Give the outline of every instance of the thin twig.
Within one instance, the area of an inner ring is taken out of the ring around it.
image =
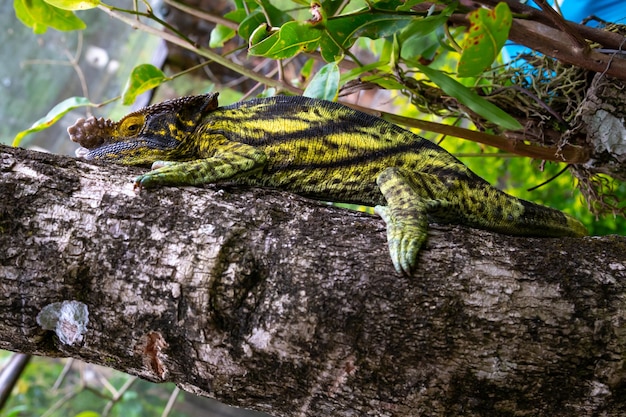
[[[57,378],[54,384],[53,385],[52,390],[56,390],[59,389],[65,378],[71,369],[74,359],[69,357],[66,361],[63,369]]]
[[[224,17],[211,14],[205,12],[173,0],[163,0],[164,3],[173,7],[189,15],[196,17],[200,19],[222,25],[234,30],[237,30],[239,25],[237,22],[224,18]]]
[[[161,417],[167,417],[173,408],[175,404],[176,399],[180,391],[179,387],[175,387],[171,394],[165,407],[161,415]]]
[[[113,407],[121,398],[125,393],[138,379],[136,376],[130,376],[123,385],[118,391],[116,395],[108,402],[101,413],[101,417],[107,417],[111,411]]]
[[[606,73],[609,69],[613,60],[613,59],[618,53],[616,52],[611,54],[610,55],[609,60],[605,69],[600,75],[599,78],[602,78]],[[624,53],[624,51],[622,49],[623,46],[626,42],[626,38],[625,36],[622,42],[619,47],[619,51],[620,53]]]
[[[570,37],[575,44],[583,53],[589,49],[588,45],[584,38],[570,26],[566,20],[553,8],[548,4],[546,0],[534,0],[540,6],[543,11],[547,16],[551,22],[559,28]]]
[[[562,169],[557,173],[548,179],[539,184],[527,189],[528,192],[533,191],[549,183],[554,180],[561,175],[566,171],[567,171],[570,165],[568,164]]]
[[[69,392],[56,402],[41,415],[41,417],[50,417],[65,404],[70,401],[70,400],[81,392],[84,388],[81,383],[79,389]]]

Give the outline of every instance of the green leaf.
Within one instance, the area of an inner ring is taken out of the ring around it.
[[[411,22],[399,33],[398,38],[401,47],[400,54],[403,59],[415,59],[418,57],[422,57],[428,60],[432,59],[441,46],[448,50],[450,47],[443,40],[447,37],[443,29],[449,18],[456,9],[458,3],[452,2],[446,8],[437,14],[428,16],[424,18],[418,18]]]
[[[267,23],[264,15],[260,9],[256,9],[249,14],[246,18],[241,21],[238,31],[240,36],[245,40],[249,41],[252,34],[261,26]]]
[[[315,5],[320,5],[323,10],[323,14],[326,16],[334,16],[339,11],[340,7],[344,7],[346,6],[345,2],[333,0],[322,0],[320,1],[311,1],[311,8]]]
[[[309,58],[302,67],[300,71],[300,77],[305,80],[309,79],[313,71],[313,70],[315,63],[315,59],[311,58]]]
[[[403,7],[405,3],[405,0],[373,0],[371,3],[374,8],[379,9],[383,9],[389,11],[394,11],[401,7]]]
[[[488,120],[508,130],[517,130],[522,128],[519,122],[514,118],[496,106],[445,74],[441,72],[414,62],[412,63],[433,82],[437,85],[447,94],[453,97],[476,113]]]
[[[269,0],[256,0],[259,5],[261,6],[265,13],[265,15],[269,21],[267,23],[272,27],[277,27],[281,26],[286,23],[293,20],[288,14],[277,8],[270,3]]]
[[[276,31],[268,31],[262,26],[257,29],[250,37],[250,46],[248,51],[250,55],[267,57],[273,59],[282,59],[291,57],[300,52],[309,52],[316,49],[322,33],[309,22],[302,22],[292,21],[286,23]],[[269,36],[263,37],[268,34],[269,32]]]
[[[469,15],[470,24],[462,55],[458,63],[457,72],[460,77],[467,77],[479,75],[486,68],[490,66],[497,57],[507,39],[512,22],[512,14],[507,4],[501,1],[494,9],[490,10],[483,8],[479,8],[471,12]]]
[[[401,11],[411,11],[412,7],[420,3],[424,3],[424,0],[405,0],[402,5],[398,6],[396,10]]]
[[[414,37],[420,38],[430,34],[436,30],[436,28],[443,26],[447,21],[449,17],[447,14],[440,14],[431,16],[424,18],[418,18],[410,22],[399,34],[399,41],[404,42]]]
[[[334,101],[337,97],[339,90],[340,72],[337,63],[332,62],[323,66],[313,78],[303,93],[303,96],[322,99],[330,101]]]
[[[122,94],[122,100],[124,105],[129,105],[133,103],[137,96],[145,92],[158,86],[165,81],[170,79],[158,68],[150,64],[142,64],[137,66],[132,70],[131,74]]]
[[[261,31],[258,25],[249,37],[250,46],[249,53],[253,55],[277,59],[292,57],[300,52],[310,52],[320,46],[322,56],[326,62],[334,62],[343,57],[344,51],[351,47],[358,37],[367,37],[373,39],[383,38],[395,34],[413,20],[413,16],[378,10],[363,9],[344,15],[326,18],[325,24],[321,24],[319,18],[307,21],[290,21],[285,23],[277,30],[267,30]],[[248,23],[244,20],[240,26],[240,34],[245,22],[245,34],[249,29]],[[326,13],[326,9],[319,11],[322,21]]]
[[[28,412],[28,407],[25,405],[19,405],[7,410],[6,410],[2,416],[5,417],[19,417],[23,415],[27,410]]]
[[[211,31],[209,43],[209,48],[216,48],[223,47],[225,42],[231,39],[236,36],[236,31],[226,26],[219,24],[217,24],[215,28]]]
[[[363,9],[356,12],[340,16],[330,17],[328,18],[325,26],[324,35],[320,40],[320,47],[322,56],[326,62],[332,62],[343,56],[345,50],[352,46],[357,37],[363,36],[372,39],[376,39],[393,35],[402,29],[412,21],[415,17],[408,15],[403,15],[381,11],[374,13],[367,9]]]
[[[262,23],[250,34],[249,39],[249,47],[256,46],[263,51],[268,50],[274,42],[267,42],[268,47],[264,49],[257,45],[262,43],[265,39],[270,37],[278,31],[276,30],[269,30],[267,23]]]
[[[43,0],[47,3],[55,7],[66,10],[85,10],[97,7],[101,3],[100,0]]]
[[[243,9],[237,9],[232,11],[225,14],[224,17],[225,18],[235,22],[240,23],[248,16],[248,13]]]
[[[32,28],[35,33],[40,34],[45,33],[48,27],[61,31],[81,30],[86,28],[85,23],[75,15],[72,11],[64,10],[46,3],[42,0],[14,0],[14,8],[17,18],[25,25]]]
[[[431,58],[435,51],[439,49],[440,45],[440,41],[438,38],[436,33],[432,33],[424,36],[411,36],[405,41],[401,43],[400,54],[402,58],[409,60],[415,60],[416,58],[423,57],[427,59]]]
[[[26,135],[46,129],[54,124],[62,117],[70,111],[80,107],[91,106],[98,106],[84,97],[71,97],[59,103],[50,110],[47,115],[34,123],[29,129],[19,132],[15,137],[13,141],[13,146],[19,146],[21,142]]]

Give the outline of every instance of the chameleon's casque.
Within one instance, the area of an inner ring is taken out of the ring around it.
[[[491,186],[441,147],[393,124],[339,104],[310,98],[281,96],[247,101],[224,107],[218,107],[217,93],[186,97],[153,105],[128,115],[117,122],[101,119],[80,119],[67,130],[71,139],[83,146],[76,154],[87,159],[107,160],[129,165],[152,165],[153,170],[138,177],[135,185],[148,188],[163,185],[193,185],[224,181],[283,189],[322,200],[376,206],[375,211],[386,221],[388,242],[392,260],[396,269],[408,273],[415,266],[418,252],[426,238],[428,221],[455,223],[509,234],[535,236],[584,236],[588,232],[578,220],[562,212],[513,197]]]

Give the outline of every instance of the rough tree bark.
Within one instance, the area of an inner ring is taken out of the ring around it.
[[[383,221],[376,217],[345,211],[276,191],[236,188],[168,188],[134,194],[131,181],[138,170],[124,167],[89,164],[70,158],[3,147],[0,151],[0,291],[0,348],[46,356],[69,356],[116,368],[155,381],[173,381],[188,391],[214,397],[229,404],[265,411],[276,416],[367,416],[622,415],[626,410],[626,265],[626,237],[615,236],[568,239],[517,238],[459,227],[433,226],[414,277],[399,276],[393,271],[386,247]]]

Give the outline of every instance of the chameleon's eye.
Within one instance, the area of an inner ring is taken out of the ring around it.
[[[123,137],[134,136],[138,134],[143,126],[145,121],[144,115],[138,114],[136,115],[132,115],[124,119],[118,129],[119,135]]]

